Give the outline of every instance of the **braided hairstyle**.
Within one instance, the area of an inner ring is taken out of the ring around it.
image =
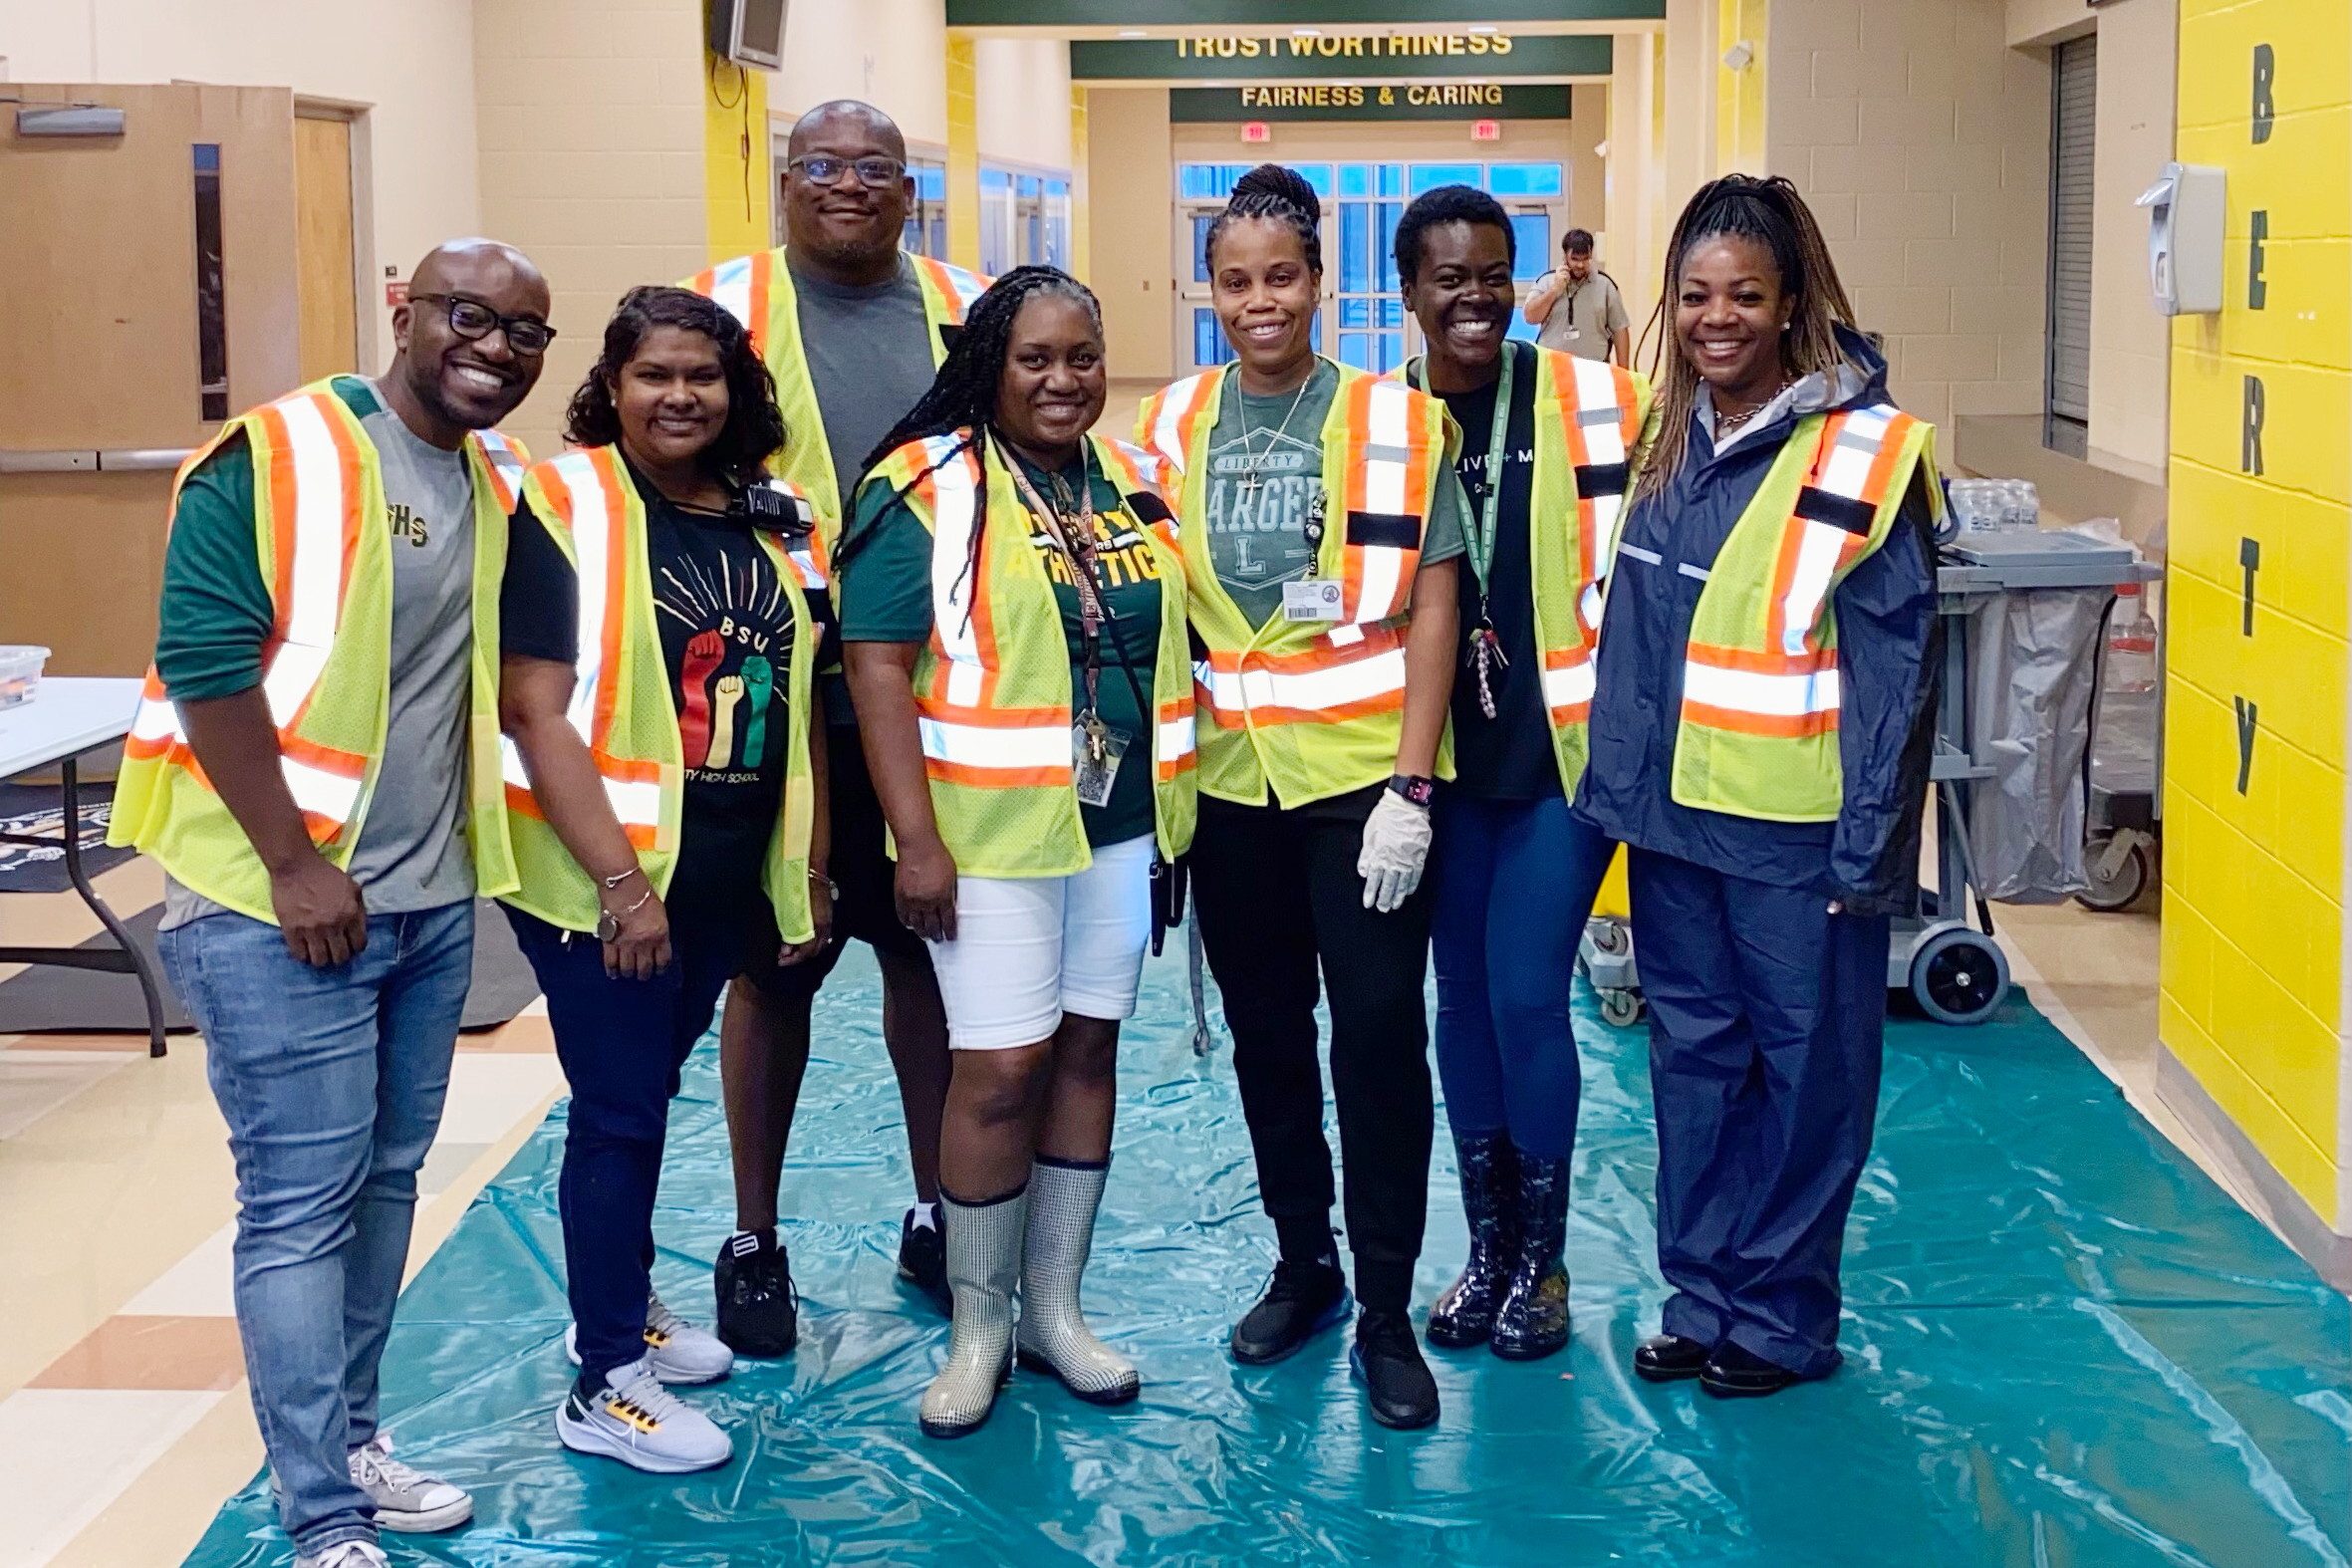
[[[1701,379],[1675,342],[1674,310],[1686,261],[1702,242],[1728,236],[1752,240],[1770,253],[1784,294],[1796,304],[1779,349],[1784,373],[1798,378],[1832,369],[1846,360],[1835,329],[1855,327],[1854,312],[1815,219],[1792,181],[1731,173],[1699,188],[1683,211],[1669,243],[1660,301],[1641,338],[1650,355],[1650,374],[1659,391],[1656,435],[1639,457],[1633,502],[1661,492],[1680,470],[1688,454],[1688,436]]]
[[[1252,168],[1235,182],[1225,207],[1211,222],[1204,241],[1203,258],[1213,273],[1216,247],[1228,225],[1237,219],[1259,219],[1288,225],[1298,236],[1309,270],[1318,276],[1324,271],[1320,241],[1321,200],[1312,187],[1297,171],[1270,161]]]
[[[693,291],[667,286],[639,286],[625,294],[605,330],[600,358],[576,391],[567,408],[565,439],[580,447],[618,445],[622,431],[614,392],[621,375],[645,339],[658,327],[671,327],[709,337],[718,351],[729,394],[729,411],[720,432],[696,459],[704,473],[734,491],[761,480],[767,459],[786,445],[787,431],[776,401],[774,381],[743,324],[729,311]]]
[[[894,493],[901,498],[941,467],[970,451],[984,466],[988,443],[1002,440],[993,430],[1000,386],[1017,318],[1025,305],[1037,298],[1062,298],[1078,304],[1087,314],[1098,336],[1102,330],[1101,308],[1095,295],[1074,277],[1052,266],[1023,265],[999,277],[970,307],[928,391],[866,457],[862,472],[870,473],[904,444],[963,432],[964,437]],[[986,518],[986,484],[977,489],[965,574],[976,582]],[[836,558],[837,573],[866,545],[872,529],[846,533]]]

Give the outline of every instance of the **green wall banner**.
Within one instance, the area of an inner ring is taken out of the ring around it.
[[[1072,79],[1079,82],[1249,79],[1314,81],[1336,77],[1408,79],[1608,77],[1612,69],[1613,41],[1608,35],[1523,35],[1472,33],[1443,35],[1366,34],[1303,36],[1289,33],[1139,41],[1074,41],[1070,46]]]
[[[1397,24],[1659,21],[1666,17],[1666,0],[945,0],[946,24],[952,28],[1027,27],[1067,29],[1153,26],[1183,29],[1232,26],[1284,32],[1299,25],[1361,27]]]
[[[1236,89],[1176,88],[1169,93],[1173,124],[1235,124],[1244,122],[1569,119],[1571,88],[1565,84],[1503,86],[1495,83],[1398,84],[1321,83],[1252,86]]]

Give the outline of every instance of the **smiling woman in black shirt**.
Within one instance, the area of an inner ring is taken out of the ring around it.
[[[652,1224],[666,1116],[684,1058],[709,1025],[717,995],[731,976],[819,951],[830,919],[822,729],[808,714],[815,630],[803,580],[816,584],[808,507],[762,468],[785,438],[770,380],[739,322],[706,299],[681,289],[640,288],[626,297],[605,335],[604,354],[571,404],[567,434],[575,449],[532,470],[514,523],[502,603],[501,721],[508,737],[507,794],[521,888],[506,900],[518,939],[546,993],[559,1056],[573,1089],[560,1197],[579,1382],[556,1416],[563,1443],[660,1473],[708,1467],[732,1453],[727,1435],[663,1386],[711,1381],[731,1370],[728,1347],[673,1315],[651,1291]]]

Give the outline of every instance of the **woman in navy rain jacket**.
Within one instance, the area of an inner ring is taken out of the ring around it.
[[[1836,1369],[1843,1229],[1871,1142],[1879,1084],[1891,915],[1913,905],[1937,670],[1930,431],[1891,406],[1884,360],[1860,333],[1812,216],[1790,183],[1732,175],[1702,188],[1685,210],[1671,243],[1662,304],[1665,371],[1610,582],[1579,814],[1628,847],[1636,950],[1652,1015],[1652,1064],[1659,1134],[1658,1222],[1661,1269],[1672,1287],[1660,1334],[1637,1349],[1636,1372],[1654,1382],[1696,1377],[1716,1396],[1763,1395]]]

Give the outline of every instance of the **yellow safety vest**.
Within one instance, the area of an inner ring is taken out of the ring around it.
[[[914,683],[932,804],[942,841],[964,875],[1009,879],[1067,876],[1092,864],[1074,783],[1073,699],[1069,646],[1052,581],[1031,544],[1026,510],[1009,469],[992,444],[986,457],[986,524],[976,582],[968,562],[981,471],[961,431],[902,446],[874,470],[903,493],[908,507],[932,532],[930,639],[917,655]],[[1183,561],[1171,528],[1145,522],[1134,498],[1161,496],[1149,455],[1090,435],[1099,470],[1128,497],[1122,511],[1149,539],[1164,594],[1153,689],[1152,752],[1157,843],[1169,861],[1189,848],[1194,826],[1196,765],[1193,688],[1186,631]]]
[[[1671,791],[1679,804],[1754,819],[1799,822],[1835,820],[1842,806],[1835,590],[1856,565],[1884,546],[1914,475],[1925,465],[1933,507],[1942,507],[1934,474],[1933,427],[1886,404],[1802,418],[1785,441],[1765,480],[1719,548],[1697,604],[1689,638]]]
[[[773,250],[732,259],[687,279],[682,286],[716,301],[745,324],[775,380],[778,406],[792,439],[775,463],[778,475],[794,485],[816,510],[821,546],[832,549],[845,521],[839,499],[843,492],[824,430],[823,416],[802,347],[794,286],[783,246]],[[992,281],[930,257],[909,254],[922,295],[933,366],[944,360],[943,327],[960,326],[970,305]]]
[[[360,419],[333,390],[330,378],[239,416],[182,464],[172,487],[173,510],[185,479],[227,440],[241,432],[251,453],[259,566],[274,610],[261,684],[277,734],[283,776],[314,844],[331,863],[346,868],[362,835],[382,762],[390,715],[392,565],[380,455]],[[138,848],[190,890],[237,913],[275,924],[267,871],[197,763],[159,674],[150,664],[118,777],[108,843]],[[515,887],[513,859],[499,807],[497,741],[498,604],[508,525],[527,458],[520,444],[493,431],[475,431],[465,441],[475,514],[470,682],[468,839],[479,893],[494,897]]]
[[[1264,804],[1269,784],[1280,806],[1295,807],[1381,783],[1394,773],[1402,731],[1410,603],[1426,521],[1452,457],[1449,420],[1439,399],[1344,366],[1320,436],[1329,519],[1320,548],[1318,574],[1342,587],[1341,618],[1334,622],[1292,622],[1278,615],[1260,628],[1249,624],[1217,578],[1206,544],[1206,447],[1215,426],[1226,374],[1211,371],[1173,385],[1148,398],[1139,413],[1138,436],[1181,483],[1178,517],[1203,547],[1185,553],[1191,620],[1207,654],[1194,668],[1199,705],[1207,723],[1200,740],[1200,791],[1243,804]],[[1450,748],[1440,744],[1437,773],[1451,777]]]
[[[1649,380],[1633,372],[1558,351],[1537,349],[1529,518],[1529,550],[1534,640],[1541,658],[1541,685],[1563,789],[1572,798],[1588,757],[1587,727],[1595,684],[1594,662],[1604,587],[1613,564],[1629,481],[1629,458],[1653,403]],[[1414,384],[1421,376],[1418,359],[1391,376]],[[1473,444],[1486,432],[1464,432],[1462,439]]]
[[[523,496],[574,568],[577,597],[577,671],[568,716],[587,743],[609,801],[655,893],[666,897],[680,837],[684,782],[683,742],[658,631],[644,501],[614,447],[573,450],[529,470]],[[808,737],[813,633],[799,566],[774,537],[754,532],[778,573],[792,615],[793,639],[786,673],[788,727],[785,786],[777,824],[770,835],[762,879],[784,940],[805,942],[813,932],[808,887],[815,800]],[[503,741],[505,799],[520,886],[504,901],[561,928],[593,932],[600,913],[599,888],[559,839],[536,799],[521,751],[510,738]],[[781,482],[768,481],[804,509],[806,500]]]

